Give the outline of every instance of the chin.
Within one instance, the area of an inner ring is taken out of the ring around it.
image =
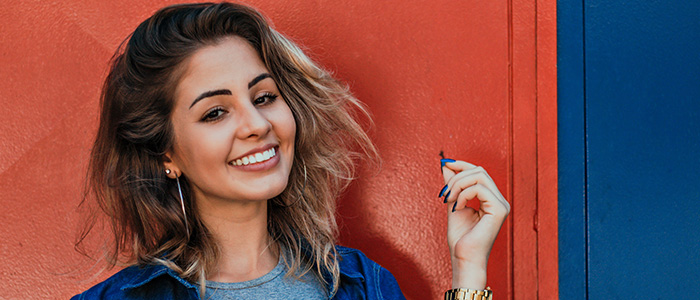
[[[268,200],[280,195],[287,187],[288,179],[283,181],[266,183],[259,185],[261,187],[253,191],[249,194],[252,196],[251,199],[258,200]],[[250,186],[247,187],[250,188]]]

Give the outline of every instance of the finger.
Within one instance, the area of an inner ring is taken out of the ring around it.
[[[471,165],[471,166],[476,167],[470,164],[463,161],[460,161],[448,159],[441,159],[441,168],[445,184],[446,184],[440,192],[438,197],[443,197],[448,193],[447,189],[449,184],[450,179],[455,176],[455,174],[467,168]],[[451,167],[453,168],[447,167],[446,168],[447,164],[455,165],[456,164],[459,168]]]
[[[478,182],[490,188],[493,193],[508,211],[510,211],[510,205],[503,195],[500,192],[497,186],[486,170],[479,166],[463,161],[456,160],[451,162],[445,161],[443,169],[443,173],[448,172],[444,169],[448,169],[458,174],[450,177],[446,185],[441,192],[441,196],[446,196],[443,201],[445,203],[454,201],[454,198],[458,191],[452,191],[451,188],[456,180],[459,179],[454,176],[466,176],[473,173],[479,172],[483,173],[485,178]],[[458,175],[463,172],[468,172],[464,175]],[[449,198],[445,195],[451,196]]]
[[[490,214],[496,216],[504,218],[508,213],[508,209],[496,196],[490,189],[483,185],[477,183],[463,190],[458,196],[453,207],[452,212],[466,208],[468,201],[477,198],[480,202],[480,211],[482,211],[486,214]]]
[[[450,179],[447,184],[448,188],[444,193],[451,195],[443,202],[451,202],[453,197],[455,197],[460,192],[459,189],[463,189],[475,184],[479,183],[489,188],[497,197],[501,202],[507,202],[498,189],[498,188],[486,171],[482,167],[478,166],[477,167],[463,171],[457,174]],[[456,183],[460,181],[460,185]]]
[[[475,184],[464,189],[457,195],[455,197],[454,202],[452,206],[451,212],[455,212],[455,211],[464,209],[466,206],[468,201],[476,198],[479,193],[479,185]]]
[[[444,203],[451,203],[457,200],[458,195],[465,189],[480,182],[480,179],[478,173],[471,173],[468,171],[464,171],[457,174],[450,179],[447,185],[447,189],[444,193]]]
[[[485,172],[481,171],[470,174],[463,176],[460,175],[470,171],[466,171],[459,174],[455,175],[455,177],[460,177],[456,181],[451,183],[450,189],[444,201],[445,203],[457,201],[458,196],[466,189],[477,184],[481,185],[488,189],[491,194],[495,196],[495,201],[501,202],[499,203],[504,206],[508,206],[507,202],[498,191],[496,186],[490,179]]]
[[[452,189],[456,186],[455,183],[467,177],[479,176],[478,173],[485,173],[484,169],[479,167],[475,167],[475,168],[470,169],[459,172],[452,177],[447,183],[447,184],[451,190]],[[482,177],[485,177],[484,174],[481,174]],[[454,194],[458,191],[453,191]],[[486,182],[482,182],[483,185]]]
[[[442,168],[441,166],[442,173],[444,180],[445,183],[447,184],[447,183],[456,173],[452,170],[449,168],[443,166]]]
[[[459,172],[477,167],[476,165],[464,161],[456,160],[453,162],[445,162],[444,166],[451,170],[455,173],[459,173]]]

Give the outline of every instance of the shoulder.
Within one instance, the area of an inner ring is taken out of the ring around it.
[[[341,275],[352,277],[362,277],[365,275],[371,275],[372,272],[377,269],[382,268],[379,264],[369,258],[361,251],[357,249],[340,246],[335,246],[339,257],[339,263]]]
[[[404,299],[398,284],[395,278],[388,270],[369,258],[360,250],[341,246],[335,246],[339,257],[339,261],[341,280],[342,283],[351,285],[355,284],[363,287],[364,293],[369,297],[366,299]]]
[[[125,268],[87,290],[71,298],[71,300],[106,299],[153,299],[154,296],[160,299],[179,299],[165,296],[167,295],[176,296],[185,296],[192,293],[188,290],[194,287],[176,274],[175,272],[164,266],[159,265],[157,266],[147,265],[149,266],[132,266]]]
[[[354,262],[358,262],[363,261],[374,263],[374,261],[373,261],[366,256],[363,252],[357,249],[347,247],[338,245],[335,246],[337,253],[338,253],[341,260],[350,260]]]
[[[95,285],[89,289],[71,298],[71,300],[96,299],[116,299],[121,296],[122,288],[130,283],[137,278],[144,271],[137,266],[132,266],[123,269],[101,282]]]

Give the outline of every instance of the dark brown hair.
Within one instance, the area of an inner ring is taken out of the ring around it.
[[[247,6],[228,3],[203,3],[168,6],[162,9],[140,24],[116,52],[102,90],[100,123],[89,164],[87,186],[100,209],[108,218],[114,241],[105,254],[111,267],[119,263],[165,264],[190,281],[203,281],[206,273],[216,268],[218,249],[210,233],[198,216],[185,174],[181,178],[189,227],[187,231],[178,196],[176,183],[166,177],[163,165],[164,154],[173,147],[174,140],[170,118],[173,104],[173,93],[183,71],[183,62],[196,51],[207,45],[215,45],[226,36],[241,36],[253,46],[272,75],[295,118],[297,125],[294,162],[287,188],[280,195],[269,201],[268,229],[272,237],[289,252],[285,260],[291,274],[313,272],[321,280],[327,275],[331,280],[331,294],[337,290],[339,272],[335,247],[337,228],[334,217],[336,199],[354,175],[354,159],[359,155],[376,158],[376,150],[355,118],[357,114],[368,116],[361,103],[350,94],[346,86],[338,82],[310,59],[293,43],[270,27],[262,15]],[[90,222],[77,244],[81,243],[92,227]]]

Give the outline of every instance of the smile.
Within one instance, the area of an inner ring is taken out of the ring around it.
[[[277,155],[275,147],[266,150],[261,152],[251,154],[238,159],[234,161],[229,162],[230,165],[237,166],[246,166],[252,164],[261,163],[269,160],[273,158]]]

